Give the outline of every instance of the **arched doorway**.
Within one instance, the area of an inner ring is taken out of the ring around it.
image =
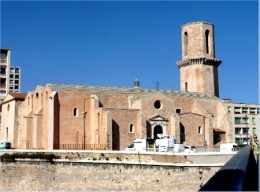
[[[154,136],[153,134],[154,137],[152,138],[157,139],[159,138],[158,135],[159,134],[163,134],[163,129],[161,125],[156,125],[154,128],[154,133],[153,131]]]

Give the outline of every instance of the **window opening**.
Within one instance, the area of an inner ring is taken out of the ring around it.
[[[186,32],[184,32],[184,55],[186,56],[188,53],[188,33]]]
[[[73,110],[73,115],[74,117],[78,116],[78,109],[75,107]]]
[[[185,82],[185,90],[187,93],[188,89],[188,84],[189,83]]]
[[[129,129],[130,133],[133,133],[134,131],[134,129],[133,124],[130,124],[130,128]]]
[[[156,109],[160,109],[161,107],[161,102],[158,100],[154,102],[154,106]]]
[[[209,30],[206,30],[205,33],[206,47],[206,54],[210,53],[209,52]]]

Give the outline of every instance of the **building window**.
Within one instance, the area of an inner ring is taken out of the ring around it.
[[[154,102],[154,106],[156,109],[160,109],[161,107],[161,101],[158,100]]]
[[[256,134],[256,128],[253,128],[252,131],[252,135]]]
[[[185,90],[187,93],[188,89],[188,85],[186,81],[185,83]]]
[[[242,109],[242,113],[248,113],[248,108],[244,107]]]
[[[73,116],[76,117],[78,116],[78,110],[76,106],[73,110]]]
[[[241,108],[239,107],[235,107],[234,110],[235,115],[236,114],[240,114],[241,112]]]
[[[131,133],[135,132],[134,131],[134,127],[133,124],[130,124],[129,131]]]
[[[252,118],[252,124],[255,125],[256,123],[255,118]]]
[[[245,117],[241,118],[243,119],[243,124],[248,124],[248,119],[250,118]]]
[[[206,47],[206,54],[210,53],[209,52],[209,30],[206,30],[205,33],[205,37],[206,45],[205,49]]]
[[[249,128],[243,128],[243,134],[248,134],[248,132]]]
[[[256,108],[250,108],[250,114],[256,114]]]
[[[201,134],[202,133],[201,128],[201,126],[199,126],[198,129],[198,134]]]
[[[184,32],[184,54],[185,56],[188,55],[188,33],[186,32]]]
[[[235,124],[242,124],[241,118],[237,117],[235,117]]]
[[[10,104],[8,104],[7,109],[8,112],[10,109]]]
[[[241,134],[241,128],[235,128],[235,134],[237,135]]]
[[[232,107],[228,106],[228,113],[231,113],[231,108]]]
[[[176,113],[179,114],[181,113],[181,109],[176,109]]]

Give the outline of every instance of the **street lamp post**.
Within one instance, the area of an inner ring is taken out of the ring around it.
[[[248,135],[247,124],[248,122],[247,121],[248,117],[247,119],[247,114],[246,112],[245,117],[246,128],[247,142],[247,146],[248,144]]]
[[[85,101],[91,99],[95,98],[93,97],[89,98],[84,99],[83,108],[84,112],[83,110],[83,149],[85,150],[86,141],[85,137],[86,139],[86,134],[85,125],[86,127],[85,121],[87,112],[85,110]]]

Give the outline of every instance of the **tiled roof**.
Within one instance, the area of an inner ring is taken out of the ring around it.
[[[23,93],[9,93],[9,95],[10,95],[16,99],[25,99],[27,94]]]
[[[219,100],[219,98],[213,95],[195,92],[186,92],[170,90],[161,90],[153,89],[135,88],[123,87],[103,86],[96,86],[78,85],[58,84],[46,84],[54,91],[65,91],[84,92],[88,92],[92,93],[103,92],[115,93],[134,94],[142,94],[144,95],[157,92],[160,92],[168,96],[189,97],[205,99],[212,99]]]

